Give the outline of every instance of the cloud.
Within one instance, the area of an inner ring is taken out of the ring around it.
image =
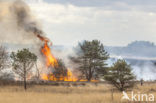
[[[49,3],[54,3],[67,4],[71,4],[77,6],[85,6],[100,7],[108,7],[112,6],[115,7],[115,5],[118,6],[124,6],[119,4],[126,4],[132,6],[141,6],[146,7],[155,6],[156,4],[155,0],[43,0]]]
[[[102,2],[104,6],[100,6],[97,4],[101,2],[98,0],[94,6],[90,6],[86,0],[86,6],[74,5],[78,3],[72,0],[64,2],[59,1],[57,2],[47,2],[43,0],[36,0],[33,2],[28,2],[36,17],[41,23],[45,31],[54,43],[54,44],[69,45],[73,45],[77,44],[77,42],[85,39],[89,40],[94,39],[98,39],[102,41],[105,45],[126,45],[130,42],[136,40],[147,40],[152,41],[156,43],[156,40],[153,38],[156,38],[156,35],[154,35],[156,32],[156,28],[155,30],[156,24],[156,14],[154,10],[151,10],[155,8],[152,3],[146,3],[146,1],[140,4],[139,3],[138,1],[125,0],[125,2],[124,2],[120,0],[116,1],[110,0],[108,3],[108,0],[101,0],[104,2]],[[80,2],[82,0],[78,0],[80,4]],[[92,0],[92,3],[96,1]],[[144,5],[147,4],[149,5]]]

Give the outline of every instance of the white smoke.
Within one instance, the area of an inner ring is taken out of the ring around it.
[[[118,60],[116,59],[125,59],[127,63],[131,65],[132,69],[132,71],[136,77],[137,80],[141,80],[142,79],[146,81],[151,81],[156,80],[156,75],[155,77],[156,73],[156,68],[155,61],[156,63],[156,58],[140,57],[132,56],[134,57],[130,56],[132,57],[128,56],[118,56],[114,55],[109,57],[112,57],[107,61],[108,65],[109,66],[110,66]]]

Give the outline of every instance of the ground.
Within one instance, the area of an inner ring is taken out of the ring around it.
[[[92,84],[88,84],[85,86],[60,86],[42,85],[36,85],[29,87],[27,91],[24,91],[23,87],[21,86],[1,86],[0,91],[0,103],[132,103],[130,102],[121,100],[122,96],[122,92],[115,90],[114,89],[112,94],[112,86],[108,84],[104,83],[103,83],[96,85],[93,82]],[[156,83],[147,83],[142,86],[139,85],[141,84],[137,84],[133,89],[134,92],[145,93],[151,93],[155,95],[156,97]],[[131,92],[131,90],[127,92],[130,94]],[[141,103],[143,102],[138,102]]]

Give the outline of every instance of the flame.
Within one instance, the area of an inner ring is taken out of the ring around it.
[[[48,64],[46,64],[48,67],[51,66],[53,67],[58,65],[56,58],[55,58],[51,52],[51,51],[46,41],[44,45],[44,46],[41,50],[43,54],[44,54],[46,58],[46,63]]]
[[[55,77],[53,73],[50,73],[50,75],[44,74],[42,76],[43,81],[44,80],[57,81],[77,81],[78,79],[74,76],[73,75],[70,69],[67,70],[67,75],[65,76],[61,76],[58,78]]]
[[[74,82],[78,81],[82,82],[86,82],[88,80],[84,79],[79,79],[73,75],[72,71],[69,69],[68,68],[67,75],[65,76],[61,76],[58,78],[56,78],[53,74],[52,72],[49,76],[46,74],[42,74],[42,79],[48,81],[63,81]],[[98,80],[91,80],[91,82],[98,82]]]
[[[43,36],[42,36],[36,32],[33,33],[40,39],[40,40],[44,42],[44,46],[42,47],[41,51],[44,55],[46,57],[46,61],[47,65],[46,63],[47,67],[52,66],[53,67],[58,65],[56,58],[54,57],[48,44],[49,42],[51,46],[52,45],[51,41],[47,38]]]

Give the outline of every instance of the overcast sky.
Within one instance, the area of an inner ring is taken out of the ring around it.
[[[31,8],[32,11],[42,26],[48,37],[52,40],[54,45],[76,45],[78,41],[86,40],[99,39],[104,45],[115,46],[121,46],[126,45],[131,42],[137,40],[143,40],[150,41],[156,43],[156,0],[27,0],[27,2]]]

